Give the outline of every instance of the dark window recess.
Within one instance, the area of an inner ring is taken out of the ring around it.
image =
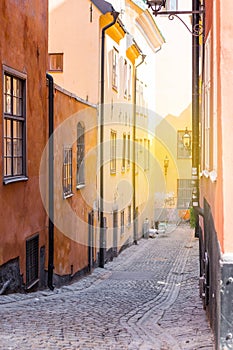
[[[37,235],[27,240],[26,241],[26,289],[29,289],[36,284],[39,280],[39,235]]]

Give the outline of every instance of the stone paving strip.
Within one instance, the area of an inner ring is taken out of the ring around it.
[[[106,265],[104,269],[96,268],[93,273],[71,284],[52,291],[46,290],[28,294],[13,294],[0,296],[0,310],[1,314],[0,329],[0,349],[8,350],[47,349],[88,350],[86,349],[101,350],[194,350],[202,349],[207,350],[214,349],[214,341],[199,295],[198,285],[199,259],[198,239],[194,238],[193,232],[188,225],[180,225],[173,230],[160,234],[153,239],[141,239],[138,243],[125,250],[116,258]]]

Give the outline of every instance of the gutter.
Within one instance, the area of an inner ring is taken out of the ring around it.
[[[111,13],[113,17],[113,21],[109,23],[109,24],[102,28],[101,49],[101,77],[100,100],[100,238],[99,267],[104,268],[105,258],[105,233],[106,227],[104,215],[104,187],[103,189],[104,183],[103,160],[103,150],[104,144],[103,146],[104,136],[104,86],[105,80],[104,82],[105,74],[104,76],[105,60],[105,34],[106,30],[115,24],[120,13],[113,10]]]
[[[50,74],[46,73],[46,77],[49,83],[49,104],[48,108],[49,138],[49,156],[48,160],[49,164],[48,174],[49,180],[49,221],[48,242],[48,287],[52,290],[54,289],[53,282],[54,257],[54,141],[53,137],[54,127],[54,83],[53,78]]]
[[[145,61],[146,55],[142,54],[141,56],[142,58],[138,65],[135,66],[135,70],[134,89],[134,101],[133,120],[133,167],[132,172],[133,198],[133,242],[136,246],[137,244],[137,218],[138,214],[136,211],[136,187],[135,183],[136,183],[135,179],[136,175],[136,163],[135,165],[136,159],[136,149],[135,151],[136,145],[136,96],[136,92],[137,74],[137,70],[140,65]]]

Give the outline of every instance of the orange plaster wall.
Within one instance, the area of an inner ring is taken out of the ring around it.
[[[36,233],[40,233],[40,246],[45,245],[46,219],[46,215],[40,198],[39,185],[39,168],[41,156],[46,142],[47,132],[47,94],[46,79],[48,43],[47,42],[47,32],[48,28],[47,1],[33,0],[29,2],[25,2],[2,0],[0,4],[0,20],[1,24],[0,39],[0,61],[1,63],[27,75],[27,91],[26,89],[27,109],[27,173],[29,180],[25,182],[3,185],[3,178],[0,182],[0,224],[1,228],[0,243],[0,265],[14,258],[20,256],[20,272],[25,275],[25,239]],[[2,178],[3,171],[2,164],[3,145],[1,142],[1,152],[0,173]],[[0,118],[0,138],[2,138],[2,118]],[[3,100],[1,96],[0,101],[0,109],[3,110]],[[3,82],[2,69],[0,71],[0,81]],[[2,83],[0,85],[0,93],[3,97]]]
[[[88,214],[92,209],[93,203],[96,197],[96,146],[97,142],[96,113],[96,109],[83,103],[68,95],[60,91],[55,89],[55,98],[54,102],[55,118],[55,129],[61,127],[67,120],[71,120],[71,124],[64,125],[67,133],[55,146],[55,161],[56,167],[62,167],[62,160],[63,144],[69,143],[73,140],[72,148],[73,158],[73,175],[72,188],[73,196],[69,198],[64,199],[62,193],[62,179],[57,175],[58,182],[55,174],[55,216],[62,216],[62,222],[59,223],[55,217],[54,249],[54,273],[59,275],[74,274],[88,266]],[[76,189],[77,142],[76,134],[78,121],[84,122],[85,128],[85,154],[92,153],[85,164],[85,176],[86,186],[82,189]],[[56,138],[56,129],[55,131],[55,140]],[[73,265],[73,272],[71,267]]]
[[[217,169],[217,180],[214,184],[208,179],[202,178],[201,183],[201,195],[206,198],[211,206],[212,213],[214,218],[215,226],[222,253],[228,253],[233,251],[233,242],[232,235],[233,217],[231,212],[232,200],[232,190],[231,192],[233,167],[232,154],[232,136],[233,132],[232,113],[232,98],[233,90],[231,82],[233,78],[233,68],[232,57],[233,51],[231,43],[231,35],[233,27],[230,14],[233,10],[233,4],[231,0],[224,1],[224,4],[219,0],[216,3],[216,27],[213,27],[211,22],[213,6],[212,1],[206,1],[207,21],[207,35],[209,30],[216,33],[216,50],[212,47],[212,64],[214,55],[216,55],[216,59],[217,67],[216,72],[217,76],[212,73],[212,82],[215,80],[217,89],[217,117],[218,152]],[[213,95],[212,97],[212,106],[213,104]]]

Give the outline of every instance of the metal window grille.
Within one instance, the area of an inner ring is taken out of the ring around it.
[[[63,189],[64,197],[66,197],[72,194],[72,147],[69,146],[64,148],[63,170]]]
[[[35,236],[27,240],[26,241],[26,287],[27,289],[31,288],[34,284],[38,282],[39,278],[39,235],[35,235]]]
[[[5,72],[4,75],[4,123],[3,133],[4,147],[3,155],[4,161],[4,179],[26,175],[26,161],[25,152],[26,136],[25,128],[26,124],[25,107],[25,80]]]
[[[190,179],[178,179],[177,182],[177,208],[182,209],[188,209],[190,205],[192,197],[192,189],[193,191],[192,184],[192,180]]]

